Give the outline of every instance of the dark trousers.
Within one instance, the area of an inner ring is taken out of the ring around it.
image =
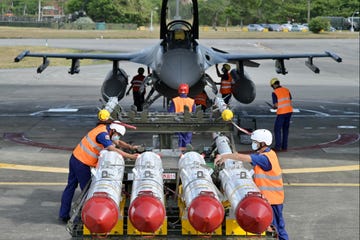
[[[277,115],[274,128],[275,142],[275,149],[278,150],[287,150],[288,144],[288,139],[290,122],[292,114],[293,113],[285,113],[287,114],[283,114]]]
[[[60,218],[66,218],[70,217],[70,213],[72,200],[76,189],[79,183],[80,185],[81,190],[83,190],[91,178],[91,176],[90,167],[84,164],[72,155],[71,156],[69,162],[69,169],[68,182],[62,195],[60,208],[59,215]]]
[[[178,133],[177,134],[179,138],[178,142],[178,146],[180,147],[186,147],[187,144],[191,144],[192,138],[192,132],[180,132]]]
[[[143,107],[145,95],[144,91],[143,93],[141,93],[138,91],[133,91],[133,96],[134,104],[137,108],[137,111],[142,111],[143,109]]]
[[[278,234],[279,240],[288,240],[289,238],[287,233],[285,229],[285,222],[282,214],[283,208],[283,204],[278,204],[280,205],[271,205],[273,212],[273,219],[272,224],[276,229]]]

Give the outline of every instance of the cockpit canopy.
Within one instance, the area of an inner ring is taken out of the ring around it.
[[[198,15],[197,0],[163,0],[162,6],[161,17],[161,21],[160,38],[165,40],[169,38],[169,32],[172,32],[173,37],[178,39],[182,38],[185,39],[189,37],[193,39],[198,39]]]

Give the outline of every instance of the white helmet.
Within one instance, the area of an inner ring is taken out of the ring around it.
[[[114,130],[121,135],[124,136],[126,132],[126,129],[123,125],[122,126],[120,121],[112,121],[114,122],[110,124],[110,129],[113,129]]]
[[[265,129],[260,129],[253,131],[251,135],[251,139],[256,141],[260,143],[263,142],[268,146],[270,146],[272,143],[272,134],[269,130]]]

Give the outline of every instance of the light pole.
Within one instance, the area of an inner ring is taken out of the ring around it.
[[[353,32],[354,32],[354,23],[353,18],[355,14],[359,14],[359,11],[355,11],[352,15],[351,20],[351,27],[350,31]]]
[[[150,25],[149,30],[151,33],[154,29],[153,24],[153,14],[154,10],[155,10],[159,9],[157,7],[151,10],[151,14]]]

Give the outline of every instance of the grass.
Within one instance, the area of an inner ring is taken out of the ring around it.
[[[142,30],[62,30],[43,28],[32,28],[10,27],[0,27],[0,38],[6,39],[19,38],[53,39],[66,38],[74,39],[89,38],[121,39],[152,38],[159,38],[159,30],[157,27],[152,33],[146,29]],[[326,32],[318,34],[314,34],[310,32],[249,32],[243,31],[238,27],[233,27],[225,28],[219,27],[217,31],[216,31],[209,27],[201,27],[199,32],[200,38],[225,39],[298,39],[309,38],[307,39],[326,38],[359,38],[358,32],[351,32],[347,31],[339,32]]]

